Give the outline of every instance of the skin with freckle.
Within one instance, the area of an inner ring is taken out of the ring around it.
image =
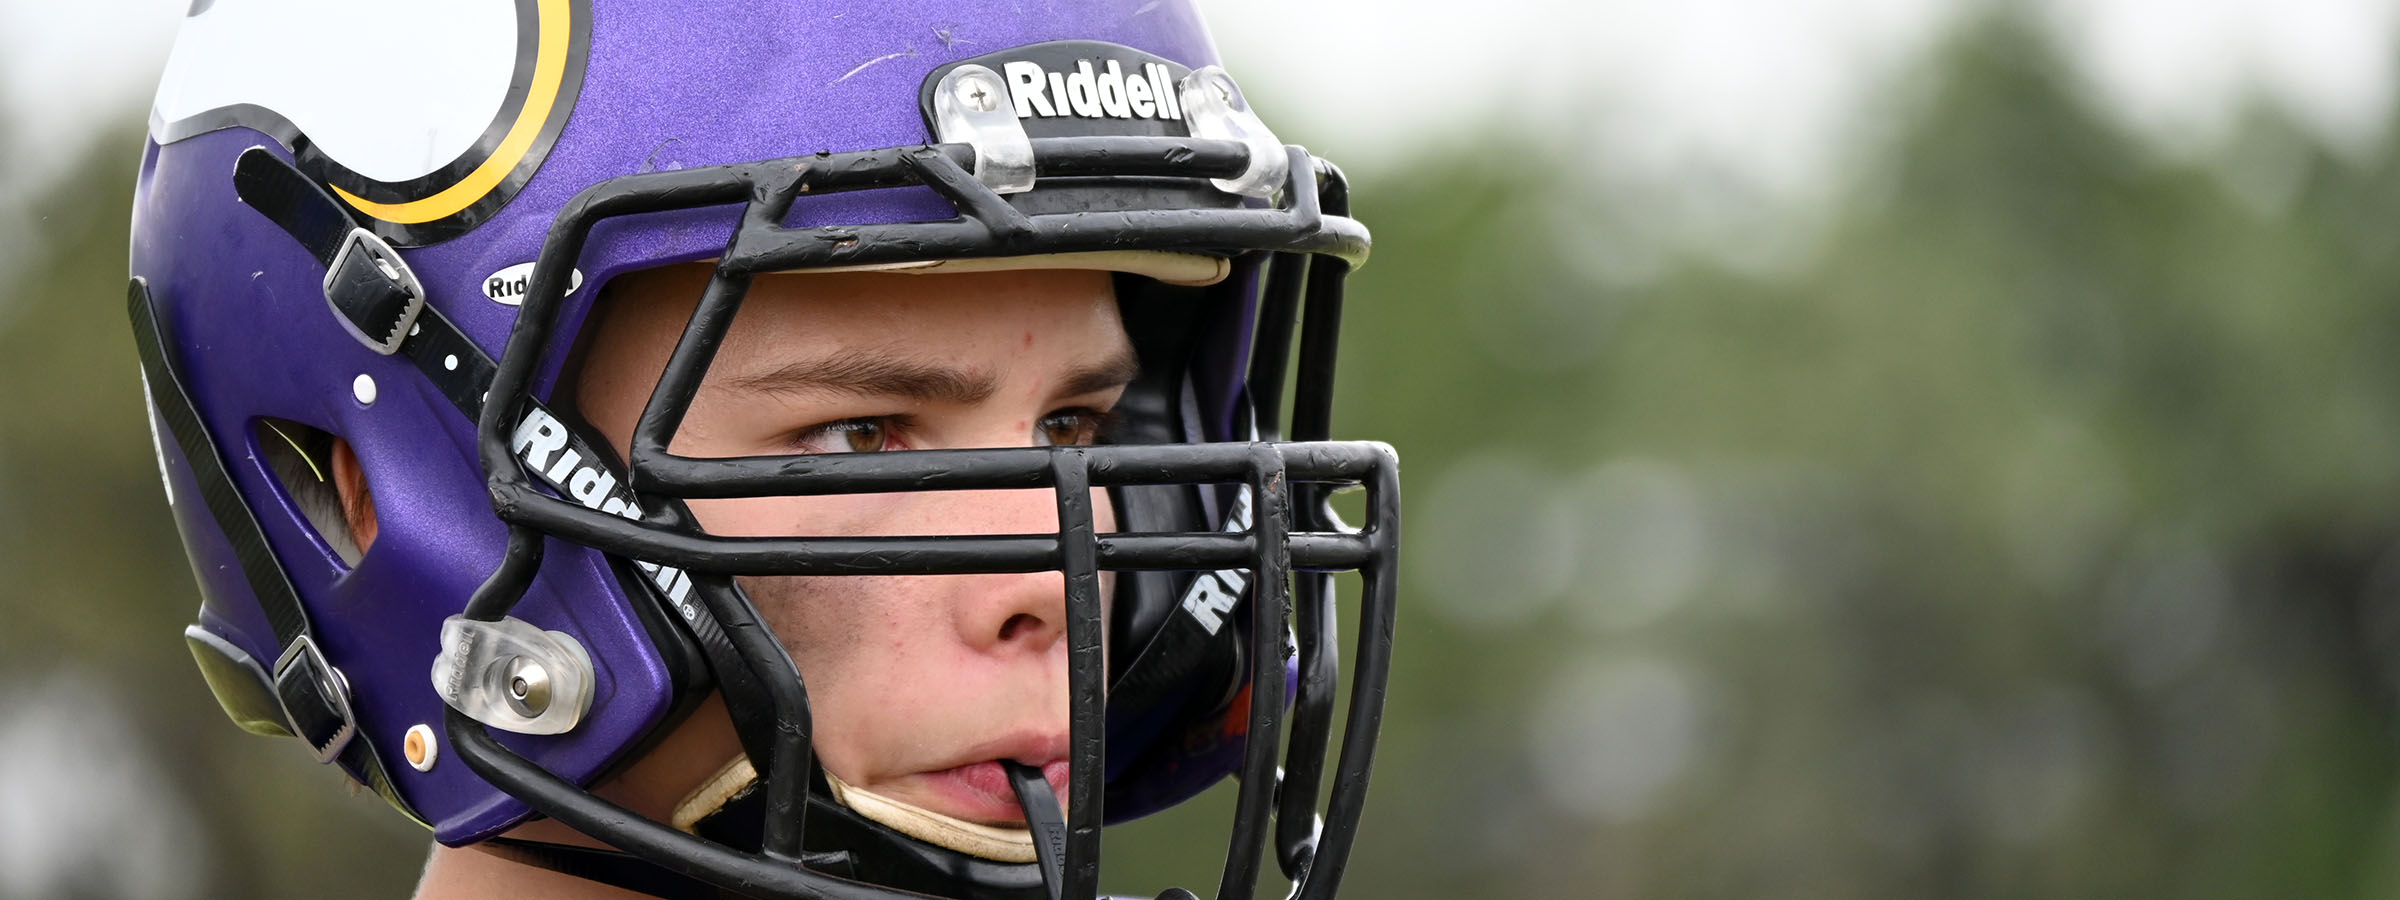
[[[794,435],[828,422],[887,416],[890,447],[917,449],[1035,445],[1044,441],[1035,426],[1062,409],[1108,410],[1124,385],[1072,392],[1077,370],[1130,353],[1107,273],[1042,271],[956,275],[838,274],[768,277],[756,282],[671,447],[678,454],[713,457],[795,452]],[[1015,824],[1022,818],[994,760],[1010,757],[1042,766],[1063,799],[1068,712],[1063,575],[1050,573],[900,577],[750,578],[742,581],[802,671],[816,724],[816,749],[827,769],[856,787],[970,821]],[[1028,490],[692,501],[693,512],[710,532],[729,535],[1033,534],[1057,529],[1051,492]],[[612,285],[611,304],[591,342],[577,389],[579,408],[622,450],[708,274],[707,268],[690,267],[637,274]],[[861,346],[901,359],[937,363],[994,388],[983,397],[897,397],[782,383],[774,391],[742,388]],[[1100,529],[1115,527],[1105,492],[1094,491]],[[687,776],[696,781],[723,759],[692,762]],[[1004,336],[1021,331],[1021,347]]]

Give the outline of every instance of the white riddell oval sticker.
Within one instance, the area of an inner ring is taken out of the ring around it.
[[[493,273],[484,280],[482,288],[484,295],[492,301],[511,306],[521,305],[535,266],[533,261],[510,266]],[[569,293],[580,288],[584,278],[578,268],[571,271]]]

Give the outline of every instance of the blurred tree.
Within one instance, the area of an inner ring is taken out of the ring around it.
[[[197,861],[164,896],[219,897],[406,896],[424,852],[423,832],[391,815],[379,799],[351,794],[336,772],[317,766],[296,743],[253,738],[227,723],[194,669],[180,637],[199,601],[162,493],[124,306],[127,214],[140,131],[117,128],[94,143],[99,149],[47,187],[20,219],[30,230],[6,238],[29,264],[8,273],[0,299],[0,437],[0,570],[11,573],[0,610],[0,733],[13,717],[38,722],[45,706],[69,699],[86,704],[67,711],[75,720],[133,722],[136,747],[82,750],[123,767],[100,775],[145,783],[156,766],[171,788],[164,797],[130,797],[97,783],[60,796],[70,808],[17,809],[19,826],[56,834],[65,819],[123,822],[151,819],[198,827],[172,836],[177,854],[147,857],[125,852],[110,832],[73,836],[91,842],[69,857],[18,861],[34,867],[69,867],[61,886],[107,884],[72,866],[140,867]],[[0,780],[46,777],[45,766],[82,771],[75,758],[0,758]],[[129,804],[123,811],[81,809],[108,802]]]
[[[1379,251],[1356,285],[1343,431],[1394,441],[1410,465],[1412,605],[1362,894],[1420,896],[2341,896],[2388,893],[2395,586],[2394,398],[2391,228],[2395,161],[2334,158],[2269,108],[2255,111],[2231,146],[2168,160],[2092,111],[2037,28],[2005,12],[1968,27],[1888,104],[1904,124],[1833,209],[1790,217],[1791,229],[1826,223],[1788,267],[1734,267],[1743,246],[1659,253],[1653,208],[1586,173],[1605,145],[1530,161],[1521,147],[1476,146],[1358,190]]]

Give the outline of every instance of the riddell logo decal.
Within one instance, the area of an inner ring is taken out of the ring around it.
[[[1244,569],[1228,569],[1203,574],[1195,580],[1182,599],[1181,607],[1213,637],[1221,628],[1223,618],[1240,600],[1248,586],[1250,572]],[[1249,531],[1252,523],[1251,491],[1245,487],[1237,496],[1234,507],[1222,530],[1231,534]]]
[[[495,302],[511,306],[521,305],[530,283],[530,279],[536,264],[531,261],[510,266],[494,272],[483,281],[482,289],[485,296]],[[584,277],[579,270],[571,270],[568,292],[572,292],[580,288]]]
[[[1166,66],[1156,63],[1140,63],[1130,73],[1118,59],[1108,59],[1098,67],[1089,58],[1076,61],[1073,71],[1052,71],[1035,62],[1020,60],[1002,63],[1002,74],[1008,84],[1016,115],[1021,118],[1072,116],[1086,118],[1151,119],[1180,122],[1183,114],[1175,92],[1177,86]]]
[[[643,520],[643,512],[630,491],[576,447],[566,426],[541,408],[530,408],[513,435],[512,447],[525,466],[567,498],[591,509],[637,522]],[[691,583],[687,573],[677,568],[635,560],[642,573],[688,622],[698,622],[699,611],[690,600]]]

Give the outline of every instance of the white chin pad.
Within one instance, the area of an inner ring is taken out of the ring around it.
[[[852,787],[828,770],[825,774],[834,800],[875,822],[920,841],[981,858],[1008,863],[1033,863],[1038,859],[1030,830],[973,823]],[[758,779],[747,756],[738,755],[676,805],[670,819],[674,827],[692,833],[700,821],[715,813]]]
[[[1009,863],[1032,863],[1038,859],[1030,830],[996,826],[966,821],[921,808],[850,786],[828,771],[826,779],[836,800],[865,817],[916,839],[978,857]]]

